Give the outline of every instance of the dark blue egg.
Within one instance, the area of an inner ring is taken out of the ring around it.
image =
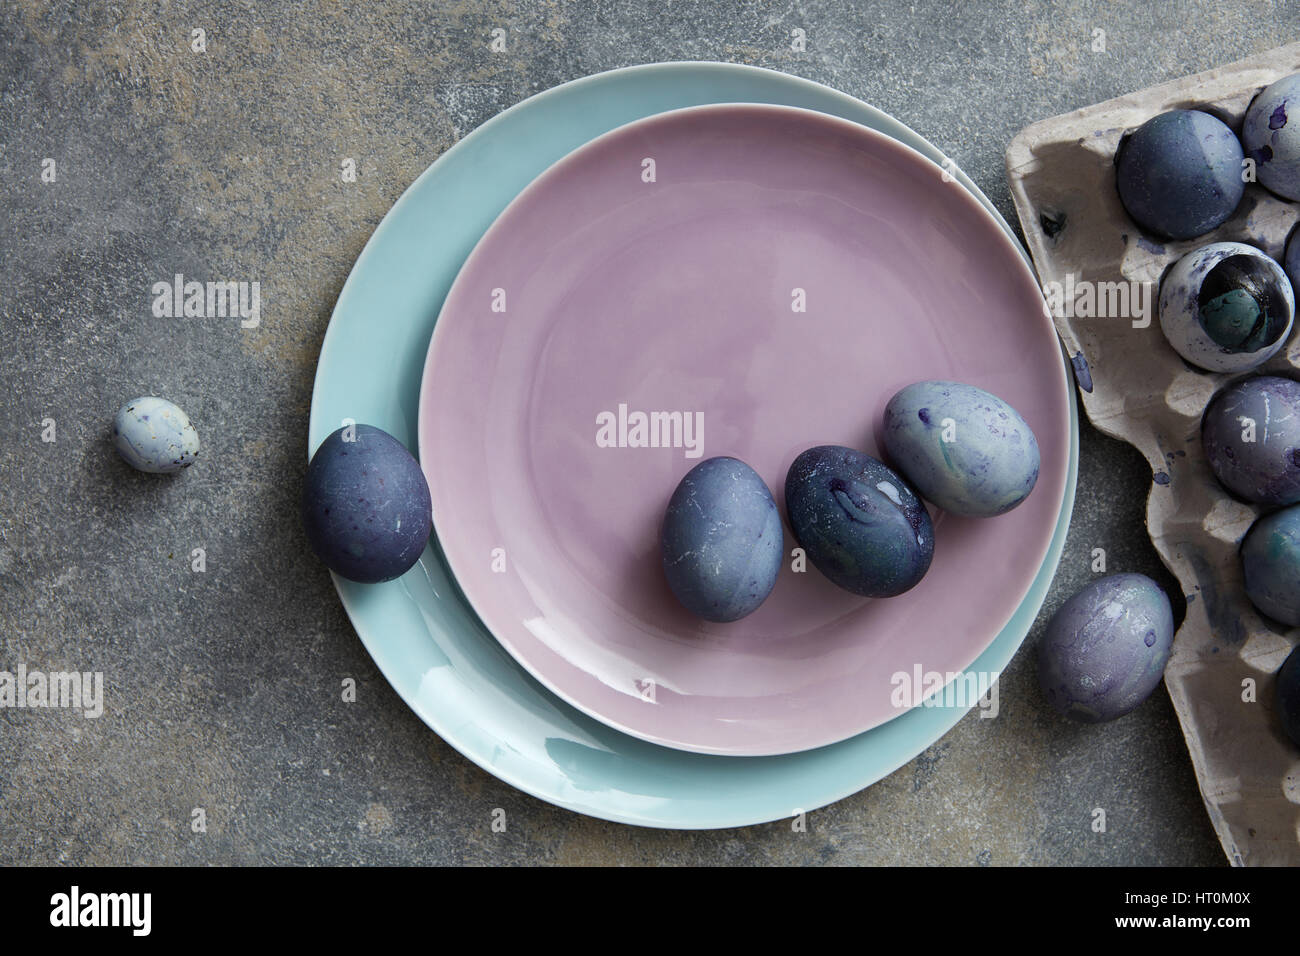
[[[327,566],[349,580],[368,583],[390,580],[401,575],[417,563],[431,532],[431,499],[426,480],[417,461],[398,440],[377,427],[361,424],[334,431],[320,446],[309,464],[302,502],[302,517],[310,546]]]
[[[687,609],[706,620],[722,623],[736,621],[758,609],[775,585],[783,554],[783,536],[778,508],[768,487],[752,468],[734,457],[714,457],[699,463],[684,476],[671,498],[661,528],[661,550],[663,569],[672,592]]]
[[[1217,393],[1206,408],[1202,422],[1202,443],[1206,457],[1216,477],[1227,490],[1248,501],[1269,506],[1284,506],[1300,502],[1300,382],[1278,376],[1257,376],[1235,382]]]
[[[1187,239],[1206,233],[1224,222],[1234,212],[1244,193],[1242,147],[1232,130],[1214,116],[1197,110],[1173,110],[1153,117],[1122,140],[1116,159],[1118,191],[1121,201],[1131,217],[1146,230],[1171,239]]]
[[[1257,519],[1243,539],[1241,552],[1246,594],[1261,612],[1290,627],[1300,626],[1300,505],[1294,505]]]
[[[928,570],[933,556],[934,540],[931,519],[923,504],[909,485],[885,464],[865,454],[844,446],[818,446],[801,453],[790,466],[785,485],[786,510],[795,536],[812,564],[838,586],[865,597],[886,597],[900,594],[915,586]]]
[[[1291,652],[1277,675],[1276,694],[1277,708],[1284,731],[1294,744],[1300,747],[1300,645]]]
[[[1040,685],[1050,704],[1063,715],[1086,723],[1112,720],[1133,710],[1152,693],[1162,677],[1172,649],[1173,619],[1169,599],[1155,582],[1142,574],[1115,574],[1090,583],[1065,602],[1051,619],[1038,650]]]

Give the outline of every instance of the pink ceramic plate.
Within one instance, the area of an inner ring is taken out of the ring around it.
[[[431,488],[437,537],[466,597],[497,639],[547,687],[583,711],[623,731],[667,746],[717,754],[768,755],[824,746],[877,726],[901,712],[892,694],[897,674],[956,672],[970,664],[1011,618],[1043,561],[1059,515],[1069,459],[1069,401],[1059,346],[1034,279],[1012,242],[976,200],[929,160],[881,134],[824,114],[787,107],[742,104],[688,108],[641,120],[601,136],[557,163],[517,197],[474,248],[443,305],[430,346],[420,402],[420,457]],[[818,443],[847,444],[877,455],[877,430],[885,403],[898,388],[921,379],[951,379],[978,385],[1003,397],[1022,413],[1041,442],[1039,485],[1021,507],[996,519],[973,520],[935,512],[936,555],[926,579],[900,598],[867,601],[837,589],[812,568],[798,574],[787,560],[772,595],[756,613],[731,625],[706,624],[686,613],[669,593],[660,564],[657,533],[666,503],[679,479],[702,458],[731,454],[752,464],[782,503],[785,472],[798,452]],[[702,434],[663,428],[658,447],[637,446],[636,412],[703,422]]]

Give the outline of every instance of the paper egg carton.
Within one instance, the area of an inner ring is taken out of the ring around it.
[[[1015,136],[1006,153],[1007,176],[1025,235],[1045,291],[1089,289],[1100,291],[1103,311],[1123,304],[1117,287],[1096,284],[1122,282],[1130,293],[1148,283],[1150,312],[1144,321],[1131,301],[1127,316],[1073,316],[1063,307],[1052,318],[1075,366],[1084,408],[1097,428],[1138,448],[1154,472],[1147,508],[1147,529],[1159,555],[1181,584],[1188,603],[1185,621],[1177,632],[1165,680],[1185,735],[1205,804],[1230,861],[1238,865],[1300,865],[1300,750],[1284,736],[1274,705],[1274,676],[1300,635],[1300,627],[1284,633],[1261,618],[1245,595],[1238,545],[1260,510],[1231,498],[1217,483],[1202,452],[1199,421],[1211,396],[1235,375],[1192,370],[1166,342],[1158,321],[1158,287],[1165,270],[1186,252],[1211,241],[1236,240],[1255,245],[1279,261],[1300,209],[1252,183],[1234,215],[1217,230],[1192,240],[1166,242],[1142,233],[1125,212],[1116,192],[1113,156],[1122,135],[1158,113],[1175,108],[1199,108],[1216,115],[1236,131],[1255,92],[1275,80],[1300,71],[1300,42],[1232,64],[1032,124]],[[1300,373],[1300,332],[1293,331],[1285,348],[1258,371]]]

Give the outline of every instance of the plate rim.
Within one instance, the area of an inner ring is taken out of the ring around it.
[[[493,116],[435,158],[393,203],[358,254],[338,295],[320,348],[308,416],[307,459],[329,432],[322,419],[326,385],[322,372],[327,357],[340,348],[342,322],[335,322],[359,271],[392,226],[400,207],[411,203],[410,196],[438,173],[437,167],[466,144],[487,138],[519,112],[528,108],[545,108],[546,101],[583,88],[623,80],[643,84],[657,73],[675,73],[704,80],[725,75],[742,83],[748,77],[774,91],[805,93],[879,125],[876,129],[945,158],[945,154],[921,134],[871,104],[825,84],[774,69],[721,61],[681,60],[624,66],[576,78],[533,94]],[[551,805],[596,818],[629,825],[668,829],[722,829],[750,826],[785,818],[785,813],[756,809],[745,813],[729,812],[704,799],[664,798],[652,812],[629,810],[596,798],[576,799],[572,792],[549,788],[507,768],[493,765],[489,755],[477,752],[440,711],[426,705],[405,680],[392,656],[397,653],[367,618],[362,607],[364,591],[334,574],[330,577],[357,636],[394,692],[427,727],[470,763],[512,787]],[[823,807],[853,795],[889,775],[946,735],[967,712],[963,709],[910,733],[909,742],[901,746],[891,740],[877,741],[884,753],[866,773],[836,774],[844,783],[807,784],[808,810]],[[1070,387],[1071,462],[1057,530],[1049,556],[1031,590],[1033,605],[1024,633],[1004,647],[992,646],[984,654],[997,650],[989,668],[1000,674],[1019,650],[1042,607],[1064,550],[1077,489],[1079,440],[1078,398]],[[1032,263],[1006,219],[959,166],[952,173],[998,220],[1027,263]],[[842,757],[833,767],[864,762],[859,755]],[[818,766],[819,779],[832,773],[826,766]],[[847,749],[848,741],[829,749]],[[1062,361],[1068,364],[1068,356],[1062,348]],[[899,727],[897,720],[885,728]]]
[[[622,123],[572,149],[539,173],[498,213],[462,263],[439,309],[426,354],[417,401],[417,457],[428,479],[429,474],[424,464],[436,450],[427,444],[428,416],[436,361],[445,366],[455,358],[446,354],[449,324],[445,320],[461,282],[506,230],[511,216],[557,182],[563,181],[567,171],[608,145],[651,126],[689,120],[694,116],[731,115],[738,112],[760,114],[759,122],[787,117],[829,128],[883,153],[893,152],[937,177],[950,175],[942,166],[907,144],[861,124],[820,111],[790,105],[740,101],[693,105],[667,110]],[[756,744],[745,745],[703,744],[631,726],[603,713],[595,704],[562,690],[555,678],[489,621],[501,615],[483,613],[494,606],[482,594],[466,586],[461,572],[466,567],[463,547],[454,560],[439,530],[438,496],[430,480],[433,527],[444,560],[469,607],[488,632],[524,670],[556,697],[607,727],[652,744],[688,753],[724,757],[757,757],[780,756],[831,746],[891,722],[906,711],[894,712],[883,720],[852,730],[837,729],[829,738],[802,742],[790,749]],[[964,673],[992,645],[1018,612],[1051,550],[1060,514],[1058,510],[1036,558],[1036,569],[1008,600],[1009,609],[977,647],[970,659],[961,668],[935,667],[944,675]],[[1001,223],[975,195],[958,185],[949,201],[965,205],[988,225],[1010,260],[1021,263],[1019,280],[1039,291],[1036,273],[1024,260],[1020,244],[1011,240]],[[1059,335],[1045,311],[1035,312],[1043,334],[1059,344]],[[1062,364],[1056,364],[1053,390],[1073,388]],[[1064,420],[1052,424],[1070,431],[1071,407],[1068,398],[1061,409]],[[1070,469],[1070,441],[1066,439],[1062,462],[1067,482]]]

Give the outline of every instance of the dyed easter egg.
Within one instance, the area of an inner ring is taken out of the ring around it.
[[[1276,678],[1276,704],[1284,731],[1295,745],[1300,746],[1300,645],[1289,654]]]
[[[671,497],[661,528],[661,555],[665,576],[674,595],[691,612],[707,620],[722,623],[735,621],[753,612],[763,603],[775,585],[783,554],[783,533],[777,505],[768,487],[750,466],[732,457],[714,457],[697,464],[682,479]]]
[[[1277,376],[1256,376],[1235,382],[1218,392],[1207,406],[1202,422],[1202,442],[1207,460],[1220,483],[1233,494],[1248,501],[1269,506],[1282,506],[1300,502],[1300,382]]]
[[[1288,200],[1300,200],[1300,73],[1279,79],[1258,93],[1248,108],[1242,124],[1242,141],[1246,156],[1255,161],[1257,181],[1267,189]]]
[[[1122,204],[1133,219],[1146,230],[1170,239],[1189,239],[1207,232],[1224,222],[1238,206],[1244,192],[1242,147],[1233,131],[1214,116],[1197,110],[1173,110],[1153,117],[1122,140],[1116,155],[1117,187]]]
[[[1168,271],[1160,287],[1159,314],[1162,331],[1172,347],[1189,363],[1210,371],[1244,371],[1260,365],[1282,348],[1292,328],[1295,304],[1291,284],[1281,266],[1259,249],[1237,242],[1218,242],[1202,246],[1186,254]]]
[[[794,535],[812,564],[838,586],[865,597],[886,597],[900,594],[917,585],[928,569],[933,558],[934,538],[931,520],[926,509],[905,480],[881,462],[861,452],[843,446],[818,446],[799,454],[788,471],[785,488],[786,509]]]
[[[125,403],[115,416],[112,433],[115,448],[126,462],[138,470],[150,473],[173,473],[190,466],[196,458],[200,447],[197,432],[185,412],[171,402],[157,397],[141,397]]]
[[[883,444],[889,460],[924,498],[949,512],[967,516],[988,517],[1003,514],[1023,502],[1037,482],[1040,463],[1039,447],[1033,432],[1015,409],[993,394],[973,386],[945,381],[926,381],[907,386],[892,398],[885,408]]]
[[[1152,579],[1140,574],[1116,574],[1092,582],[1066,601],[1051,619],[1038,649],[1039,683],[1050,704],[1063,715],[1089,724],[1114,719],[1133,710],[1148,697],[1160,681],[1172,649],[1173,619],[1169,599]]]
[[[1282,264],[1285,272],[1292,285],[1293,296],[1300,287],[1300,228],[1293,231],[1286,245]]]
[[[1288,626],[1300,626],[1300,505],[1293,505],[1282,510],[1263,516],[1256,520],[1242,542],[1241,553],[1246,593],[1254,605],[1263,613]]]
[[[387,581],[402,575],[416,563],[428,540],[432,526],[430,492],[419,464],[397,439],[377,427],[361,424],[338,429],[324,440],[309,463],[302,502],[302,517],[310,547],[327,566],[345,578],[364,583]]]

